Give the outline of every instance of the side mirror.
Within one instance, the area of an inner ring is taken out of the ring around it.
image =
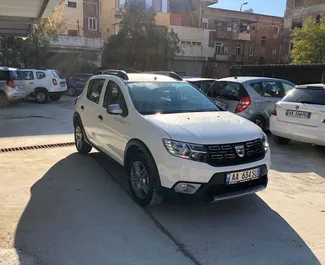
[[[123,114],[123,110],[121,109],[119,104],[112,104],[108,106],[107,109],[107,113],[114,115],[119,115]]]

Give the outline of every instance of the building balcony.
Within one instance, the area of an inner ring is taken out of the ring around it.
[[[239,33],[233,33],[232,39],[235,40],[237,40],[238,37],[238,40],[243,41],[250,41],[251,39],[251,35],[250,33],[242,32],[241,33],[237,34]]]
[[[52,40],[50,44],[51,48],[71,49],[78,50],[80,50],[101,51],[103,47],[104,43],[102,39],[98,38],[89,38],[77,36],[62,35],[58,35],[54,40]]]

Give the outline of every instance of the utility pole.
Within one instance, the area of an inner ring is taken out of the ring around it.
[[[77,36],[80,36],[80,30],[79,23],[79,19],[77,19]]]
[[[238,61],[236,60],[237,56],[237,50],[239,38],[240,31],[241,15],[241,13],[238,20],[238,30],[236,43],[235,50],[235,60]],[[245,2],[241,4],[240,8],[240,12],[242,12],[242,9],[243,5],[247,5],[248,3],[249,2]]]

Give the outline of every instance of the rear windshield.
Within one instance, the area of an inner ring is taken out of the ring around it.
[[[53,75],[57,78],[62,79],[64,79],[64,75],[63,77],[58,71],[51,71]]]
[[[325,90],[323,89],[299,88],[295,88],[282,100],[286,102],[290,102],[301,103],[299,102],[313,104],[325,105]]]
[[[209,97],[214,98],[220,97],[228,100],[232,100],[239,101],[243,98],[248,96],[248,94],[244,86],[240,83],[224,81],[216,81],[211,87],[207,94]]]
[[[205,80],[203,81],[188,81],[192,84],[206,94],[211,86],[213,84],[214,80]]]
[[[13,80],[23,80],[23,76],[21,71],[17,70],[0,70],[0,80],[2,81],[6,81],[10,79]]]

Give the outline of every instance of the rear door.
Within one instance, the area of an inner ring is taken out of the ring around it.
[[[216,81],[211,87],[208,92],[207,94],[221,109],[226,110],[231,112],[235,112],[238,104],[241,99],[248,96],[248,94],[244,86],[240,83],[225,81]]]
[[[36,87],[35,80],[35,76],[33,71],[31,70],[25,70],[21,72],[23,73],[22,74],[24,79],[24,87],[27,92],[32,93]]]
[[[296,88],[281,101],[277,105],[277,116],[280,121],[298,124],[314,127],[318,127],[325,122],[325,90],[322,88],[315,88]]]

